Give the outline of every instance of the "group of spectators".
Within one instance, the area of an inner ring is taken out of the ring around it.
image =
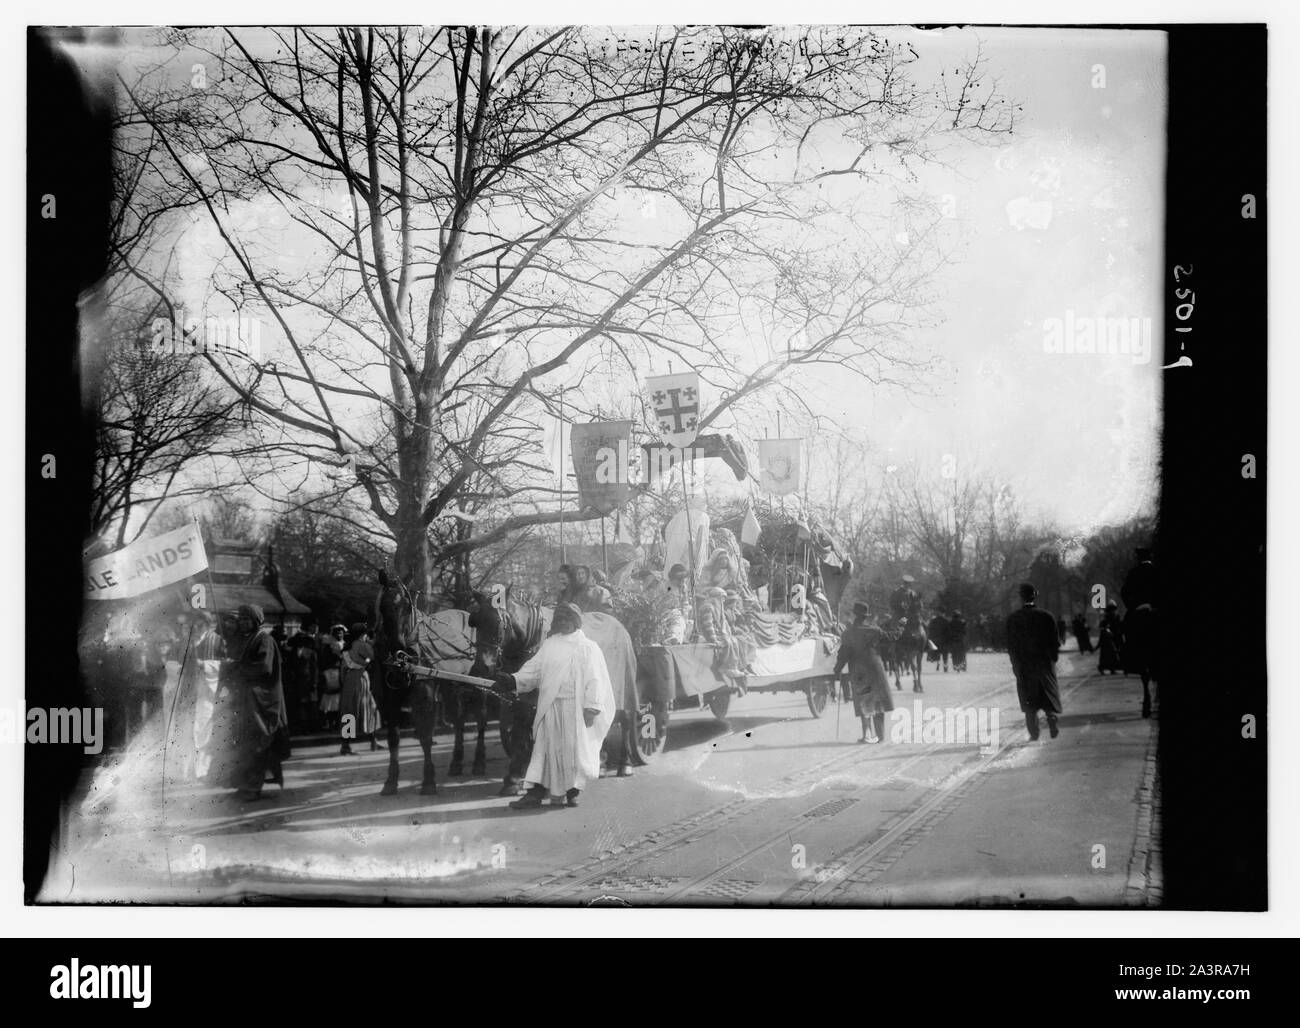
[[[370,629],[365,623],[355,623],[350,630],[341,624],[335,624],[326,632],[319,631],[316,622],[308,621],[284,643],[286,671],[285,690],[290,707],[303,722],[318,722],[326,731],[339,731],[341,738],[340,756],[352,754],[351,743],[355,740],[366,740],[371,750],[378,749],[378,734],[381,727],[375,690],[380,683],[373,680],[375,652]]]

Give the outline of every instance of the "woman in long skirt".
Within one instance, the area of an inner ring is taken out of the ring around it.
[[[375,734],[379,729],[379,716],[370,688],[368,669],[374,658],[374,649],[369,640],[369,629],[362,623],[353,626],[351,644],[341,657],[341,692],[339,698],[342,737],[341,756],[352,753],[350,742],[352,738],[368,738],[371,750],[377,749]]]

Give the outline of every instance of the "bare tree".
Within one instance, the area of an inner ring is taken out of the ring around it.
[[[395,547],[397,570],[430,596],[436,567],[521,530],[570,518],[529,473],[543,415],[554,412],[556,387],[568,383],[573,417],[592,413],[587,384],[676,367],[697,369],[715,395],[701,428],[790,383],[792,369],[837,366],[877,383],[905,382],[926,360],[909,349],[908,331],[927,310],[929,280],[946,258],[934,208],[913,186],[918,166],[937,157],[944,137],[978,138],[1011,131],[1014,109],[972,64],[958,93],[914,80],[917,51],[866,29],[800,29],[783,33],[722,28],[663,30],[627,46],[584,29],[300,29],[168,33],[172,63],[123,70],[127,112],[149,145],[135,148],[149,178],[177,185],[213,231],[223,256],[212,267],[212,287],[236,307],[261,310],[282,343],[276,359],[208,359],[287,456],[348,467]],[[440,532],[441,518],[488,509],[507,512],[482,531],[462,519]],[[212,70],[203,90],[176,78],[196,57]],[[901,217],[907,232],[886,230]]]

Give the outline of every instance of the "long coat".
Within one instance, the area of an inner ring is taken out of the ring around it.
[[[833,673],[838,676],[847,665],[856,705],[860,713],[892,711],[894,707],[887,677],[879,649],[885,640],[885,633],[876,626],[856,623],[844,629]]]
[[[1009,616],[1006,623],[1007,647],[1016,679],[1018,696],[1021,708],[1025,713],[1033,713],[1041,709],[1055,714],[1062,710],[1055,668],[1060,643],[1056,618],[1030,604]]]
[[[288,746],[288,720],[282,681],[281,659],[278,646],[267,627],[262,625],[244,640],[237,661],[231,666],[233,691],[237,715],[236,757],[232,784],[253,791],[260,790],[266,771],[270,770],[276,779],[280,779],[280,762]]]

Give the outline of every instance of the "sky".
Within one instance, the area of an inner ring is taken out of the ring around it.
[[[946,153],[946,166],[923,169],[918,187],[945,205],[956,254],[932,281],[938,300],[910,344],[936,358],[934,370],[912,391],[873,386],[839,372],[802,368],[795,386],[835,430],[862,445],[874,467],[911,462],[937,470],[944,461],[1008,482],[1027,514],[1080,534],[1152,508],[1157,486],[1165,106],[1165,44],[1159,31],[980,28],[938,30],[884,29],[891,39],[912,40],[921,57],[913,73],[921,81],[973,54],[977,44],[1002,92],[1021,108],[1015,132],[992,145],[961,144]],[[1080,331],[1099,318],[1122,318],[1151,343],[1146,355],[1048,352],[1051,326]],[[270,202],[231,212],[230,218],[257,230],[287,268],[295,263],[294,231]],[[182,231],[179,254],[195,287],[205,291],[220,242],[208,224]],[[811,494],[822,492],[828,475],[865,473],[866,469],[830,467],[823,439],[787,415],[782,434],[809,436]],[[699,470],[703,486],[719,495],[743,490],[722,466]],[[750,413],[743,422],[722,418],[716,427],[752,438],[778,431]],[[191,61],[183,54],[173,69],[184,78]],[[543,446],[555,453],[553,424]],[[256,40],[257,30],[241,30],[241,36]]]
[[[962,240],[960,257],[941,271],[935,284],[944,297],[934,313],[939,324],[918,333],[916,341],[939,357],[939,368],[917,393],[869,387],[833,372],[806,376],[806,397],[848,436],[864,444],[884,462],[914,462],[937,469],[946,456],[1009,483],[1027,512],[1081,534],[1155,506],[1159,430],[1165,92],[1165,44],[1162,32],[982,28],[917,34],[922,56],[968,53],[977,34],[992,75],[1000,76],[1003,91],[1024,106],[1015,133],[993,148],[968,147],[952,172],[934,171],[926,188],[950,197]],[[1045,353],[1045,323],[1056,317],[1064,326],[1071,313],[1076,327],[1085,318],[1149,319],[1151,345],[1147,354]],[[835,473],[814,455],[825,448],[812,446],[814,475]]]

